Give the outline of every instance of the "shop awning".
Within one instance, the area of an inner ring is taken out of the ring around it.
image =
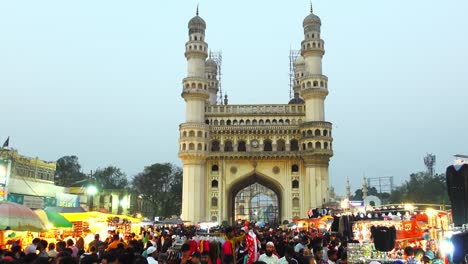
[[[58,213],[53,211],[51,211],[45,210],[46,214],[49,221],[54,227],[69,228],[73,227],[73,224],[64,217]]]
[[[45,226],[49,228],[53,227],[60,228],[69,228],[73,227],[73,224],[58,213],[53,211],[37,210],[33,211],[37,214]]]
[[[84,208],[80,207],[47,207],[46,206],[45,211],[53,211],[59,213],[69,213],[82,212],[86,212],[86,210]]]
[[[141,221],[140,219],[128,216],[122,215],[107,214],[99,212],[91,211],[93,212],[88,212],[66,213],[61,213],[61,215],[69,221],[71,222],[82,221],[86,221],[90,219],[90,218],[99,219],[102,221],[107,221],[108,218],[112,218],[116,217],[120,218],[125,219],[134,223],[138,223]]]

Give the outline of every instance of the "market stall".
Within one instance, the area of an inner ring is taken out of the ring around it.
[[[140,219],[128,216],[109,214],[98,212],[79,212],[77,213],[60,213],[64,218],[73,223],[73,227],[71,231],[68,235],[75,237],[79,236],[84,237],[91,233],[99,233],[102,237],[106,237],[110,231],[122,234],[123,236],[127,236],[133,233],[139,234],[140,230],[140,224],[139,226]]]
[[[17,244],[19,245],[29,243],[35,235],[32,232],[36,233],[46,231],[46,228],[36,214],[32,210],[25,206],[7,201],[2,201],[0,204],[0,248],[7,248]]]
[[[445,231],[449,230],[450,216],[447,212],[434,210],[429,208],[423,211],[411,212],[403,210],[395,210],[384,212],[378,210],[365,213],[369,216],[365,219],[361,216],[358,221],[355,217],[352,226],[352,241],[357,243],[348,243],[348,261],[351,263],[367,263],[371,261],[388,262],[399,260],[403,260],[404,256],[403,252],[404,248],[408,246],[438,252],[445,240],[447,233]]]

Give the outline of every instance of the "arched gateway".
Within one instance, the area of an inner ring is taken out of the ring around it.
[[[290,221],[295,217],[305,218],[310,208],[320,207],[329,201],[329,183],[328,172],[329,160],[333,153],[332,123],[325,121],[325,100],[329,92],[328,79],[322,71],[322,58],[325,52],[324,42],[321,38],[321,19],[311,11],[303,20],[304,39],[296,41],[301,52],[291,52],[294,98],[290,98],[283,104],[230,104],[226,95],[220,103],[219,83],[221,58],[221,53],[211,53],[206,41],[209,37],[206,33],[207,23],[197,14],[188,22],[188,35],[184,53],[187,60],[187,72],[180,88],[186,105],[185,120],[179,127],[179,157],[183,164],[182,219],[194,223],[207,221],[232,222],[241,219],[270,222]],[[261,88],[266,91],[272,87],[249,87],[253,89]],[[261,78],[275,78],[275,76],[265,76]],[[267,92],[263,98],[268,98]]]
[[[229,206],[228,210],[229,214],[229,221],[234,222],[240,220],[248,220],[251,222],[256,222],[261,221],[267,223],[279,223],[281,215],[282,193],[280,186],[267,178],[258,174],[253,174],[242,179],[234,183],[230,189],[229,194]]]

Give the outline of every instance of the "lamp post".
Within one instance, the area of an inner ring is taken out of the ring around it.
[[[86,194],[88,195],[89,203],[89,211],[93,211],[94,205],[94,197],[97,193],[98,191],[96,187],[97,186],[92,185],[88,185],[88,187],[86,189]]]

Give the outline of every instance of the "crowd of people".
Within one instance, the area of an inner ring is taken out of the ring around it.
[[[179,226],[174,228],[148,228],[137,235],[133,234],[124,238],[119,233],[109,233],[108,237],[102,240],[100,236],[96,234],[93,241],[85,245],[83,238],[69,239],[55,243],[49,243],[36,237],[29,246],[23,247],[19,245],[14,245],[9,249],[0,251],[0,264],[9,263],[31,263],[78,264],[140,264],[144,263],[155,264],[347,264],[347,241],[335,235],[329,234],[320,234],[304,231],[283,230],[279,228],[240,228],[226,227],[218,234],[211,234],[207,236],[216,240],[219,246],[206,244],[197,239],[198,234],[194,227]],[[431,251],[425,251],[408,247],[404,251],[407,264],[435,264],[442,263],[435,253]]]

